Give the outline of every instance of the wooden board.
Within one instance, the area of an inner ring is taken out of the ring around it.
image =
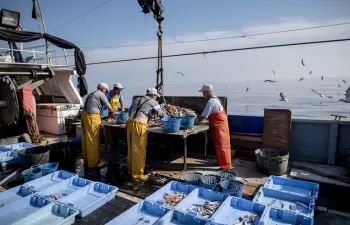
[[[262,143],[263,148],[280,148],[289,149],[289,143],[291,127],[291,111],[287,109],[266,109],[264,112],[264,125]]]

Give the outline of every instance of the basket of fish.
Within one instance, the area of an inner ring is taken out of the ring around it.
[[[203,175],[201,178],[202,187],[210,189],[215,190],[217,189],[221,180],[221,177],[217,175],[213,174],[206,174],[208,175]]]
[[[192,185],[178,182],[174,181],[172,181],[151,195],[146,198],[145,200],[152,203],[157,204],[163,205],[165,207],[172,208],[174,207],[185,198],[188,194],[192,192],[196,187]]]
[[[239,181],[235,180],[224,180],[222,181],[221,181],[220,185],[223,192],[229,195],[238,197],[242,197],[243,192],[245,184]]]
[[[192,217],[202,219],[209,221],[210,218],[226,199],[227,195],[207,189],[203,188],[198,188],[193,191],[183,200],[175,207],[175,211],[178,211]]]
[[[42,177],[42,170],[37,166],[33,166],[28,169],[27,169],[22,172],[22,176],[24,177],[24,182],[26,182],[34,180],[39,178]]]
[[[185,172],[183,176],[183,178],[185,182],[186,183],[198,186],[200,186],[201,182],[201,179],[202,173],[196,172]]]
[[[42,176],[43,176],[56,172],[58,168],[59,163],[55,162],[53,163],[47,163],[40,165],[39,166],[39,167],[42,171]]]
[[[182,118],[188,116],[194,116],[194,121],[196,117],[196,112],[190,109],[185,108],[178,106],[167,104],[162,107],[162,111],[169,117],[173,116],[174,117],[181,117],[181,122],[182,120]],[[161,122],[161,120],[159,116],[153,116],[149,122],[149,126],[156,126],[160,124]]]
[[[234,171],[231,169],[229,170],[222,170],[217,172],[217,175],[221,177],[222,179],[227,180],[225,179],[230,179],[234,180],[236,179],[236,175]]]
[[[181,129],[187,130],[188,129],[193,129],[195,121],[195,116],[184,116],[183,118],[182,116],[181,123]]]
[[[174,133],[179,131],[180,130],[181,118],[171,117],[163,117],[165,118],[161,119],[163,126],[164,132],[169,133]]]

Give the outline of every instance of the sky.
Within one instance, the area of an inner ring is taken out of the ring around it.
[[[232,36],[317,26],[350,21],[350,1],[344,0],[243,0],[163,0],[165,20],[163,26],[164,42],[185,41]],[[182,84],[193,83],[195,91],[199,89],[198,84],[239,81],[243,76],[248,80],[256,81],[266,79],[295,80],[308,75],[310,70],[315,79],[320,76],[350,78],[350,42],[336,43],[254,50],[164,59],[165,93],[167,85],[177,85],[180,92]],[[87,62],[94,62],[153,56],[157,56],[157,46],[120,48],[116,46],[151,44],[156,44],[157,25],[152,16],[143,14],[136,0],[113,0],[70,24],[65,25],[71,20],[106,1],[107,0],[40,0],[48,32],[54,35],[71,41],[83,49]],[[164,45],[164,55],[266,45],[334,39],[350,37],[350,25],[278,34],[255,36],[251,38],[243,38],[181,44]],[[156,59],[131,62],[88,66],[86,76],[91,91],[101,80],[111,85],[116,82],[121,82],[125,88],[138,86],[142,90],[155,85],[157,64]],[[21,12],[21,23],[26,31],[40,31],[36,20],[31,19],[31,0],[0,0],[0,7]],[[180,70],[185,76],[173,74]],[[303,57],[306,67],[299,64]],[[269,67],[276,71],[274,76]],[[114,46],[114,48],[104,48]]]

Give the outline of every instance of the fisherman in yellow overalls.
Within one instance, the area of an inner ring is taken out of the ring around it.
[[[149,120],[153,115],[157,115],[161,117],[165,116],[159,104],[156,100],[159,95],[155,88],[149,88],[147,91],[146,96],[135,99],[132,104],[129,110],[129,114],[130,118],[127,122],[127,132],[128,152],[127,161],[128,173],[132,181],[140,181],[145,179],[144,172],[145,165],[146,161],[146,152],[148,133],[148,124]]]
[[[115,111],[116,113],[118,110],[118,102],[120,105],[121,111],[123,111],[125,110],[124,101],[122,93],[121,93],[124,88],[123,87],[120,83],[115,83],[112,90],[106,93],[106,96],[111,106]],[[113,118],[113,113],[111,112],[108,113],[108,111],[106,107],[104,107],[102,113],[102,117],[106,117]]]
[[[100,137],[101,115],[101,110],[104,105],[109,111],[113,112],[115,111],[111,106],[105,94],[108,90],[108,85],[105,83],[100,83],[97,88],[97,90],[89,94],[86,98],[84,106],[84,110],[81,117],[82,123],[82,149],[84,164],[89,168],[93,168],[100,167],[104,165],[104,163],[100,162]]]

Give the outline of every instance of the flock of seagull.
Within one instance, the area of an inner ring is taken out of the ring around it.
[[[346,90],[345,97],[347,98],[343,99],[338,100],[346,103],[350,103],[350,87]],[[279,101],[283,101],[288,103],[288,97],[282,92],[278,92],[276,89],[276,92],[280,97]],[[311,88],[311,91],[318,95],[322,98],[333,98],[332,96],[328,96],[318,92]],[[278,82],[278,80],[275,80],[267,79],[263,82],[274,83]],[[275,75],[276,75],[276,71],[274,69],[270,68],[267,68]],[[306,67],[305,63],[303,59],[302,58],[300,63],[301,63],[303,67]],[[302,77],[298,79],[298,82],[302,81],[306,78]],[[309,72],[309,75],[311,75],[313,71],[311,69]],[[343,78],[342,82],[345,84],[347,84],[347,83]],[[321,80],[324,80],[324,78],[325,77],[321,76]],[[249,89],[249,88],[247,86],[246,91],[247,93]],[[342,87],[340,86],[342,85],[338,84],[338,88]],[[240,76],[243,78],[244,80],[244,76]]]

